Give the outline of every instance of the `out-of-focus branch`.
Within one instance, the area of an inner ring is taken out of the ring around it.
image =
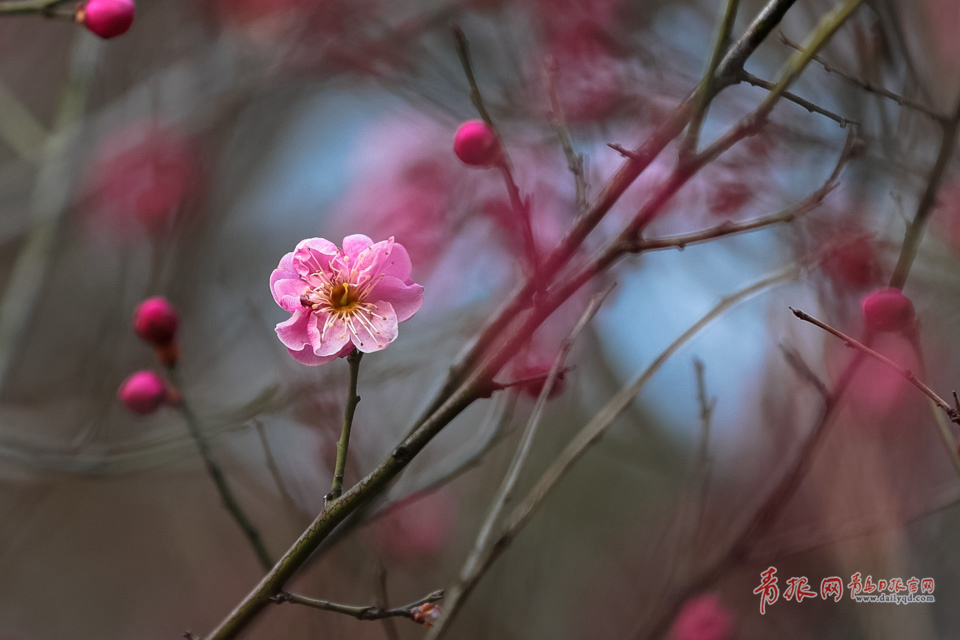
[[[515,179],[515,172],[501,134],[485,106],[483,98],[474,74],[469,48],[469,43],[463,30],[455,23],[451,28],[456,44],[457,53],[470,88],[471,101],[481,117],[494,131],[499,142],[500,152],[497,167],[502,174],[512,207],[519,220],[531,278],[535,278],[540,261],[532,226],[530,201],[523,197]]]
[[[579,335],[595,315],[612,289],[612,285],[595,296],[588,304],[571,332],[563,341],[540,392],[517,449],[502,483],[492,502],[473,547],[461,570],[457,581],[450,590],[442,617],[428,636],[428,640],[439,640],[443,635],[478,581],[483,575],[483,559],[493,552],[494,538],[504,510],[512,498],[522,469],[528,458],[548,399],[559,377],[560,371],[568,354]]]
[[[943,133],[937,158],[930,172],[924,192],[919,202],[915,216],[908,227],[897,263],[890,281],[890,286],[902,289],[905,284],[925,229],[926,223],[936,203],[936,197],[944,174],[955,149],[957,133],[960,126],[960,100],[959,98],[950,119],[943,126]]]
[[[60,223],[68,203],[71,186],[72,163],[80,131],[72,125],[82,117],[85,111],[94,73],[102,47],[102,43],[79,34],[71,50],[69,73],[62,90],[52,131],[41,152],[40,168],[31,198],[31,229],[15,260],[0,303],[0,391],[4,387],[37,305],[46,286],[47,275],[55,253]]]
[[[287,592],[280,592],[270,600],[277,604],[290,603],[342,614],[364,621],[381,620],[385,618],[398,617],[413,619],[416,612],[422,605],[438,602],[444,598],[444,590],[437,590],[411,603],[398,607],[387,609],[374,605],[358,606],[341,604],[329,601],[315,599]]]
[[[854,121],[839,115],[831,111],[799,96],[791,92],[787,91],[783,93],[783,99],[797,104],[811,113],[815,113],[826,117],[838,123],[841,128],[846,128],[848,124],[860,124]],[[753,86],[767,90],[771,90],[775,87],[774,83],[762,79],[748,72],[744,71],[741,76],[743,81]]]
[[[790,307],[795,316],[820,328],[840,339],[849,347],[856,349],[890,368],[915,387],[922,393],[954,423],[960,425],[960,408],[952,405],[938,395],[912,372],[882,354],[831,326],[798,309]],[[960,455],[957,450],[957,443],[948,429],[939,428],[939,432],[947,454],[956,472],[960,477]]]
[[[888,90],[854,74],[830,62],[819,56],[813,56],[813,60],[819,63],[827,73],[831,73],[856,86],[868,92],[885,98],[894,102],[902,107],[910,108],[926,115],[935,121],[944,124],[949,120],[945,115],[938,113],[922,104]],[[803,51],[802,47],[788,38],[781,29],[777,31],[781,41],[786,45],[798,51]]]
[[[584,157],[582,153],[576,152],[573,146],[572,138],[557,91],[558,73],[557,63],[555,59],[551,59],[547,62],[546,69],[551,108],[550,120],[556,132],[568,164],[568,168],[574,179],[576,211],[577,215],[581,215],[586,211],[588,204],[588,186],[584,171]]]
[[[950,420],[956,424],[960,424],[960,413],[944,399],[939,396],[927,385],[916,377],[913,373],[882,354],[833,327],[798,309],[791,307],[789,308],[797,318],[812,324],[843,340],[846,346],[857,349],[895,371],[908,382],[914,386],[935,403],[937,407],[944,411]]]
[[[65,4],[72,0],[9,0],[5,2],[0,2],[0,15],[40,14],[45,13],[60,4]]]
[[[635,253],[668,249],[682,250],[688,245],[702,243],[723,237],[745,233],[775,225],[789,223],[819,207],[827,196],[836,188],[840,175],[847,164],[862,153],[862,143],[856,134],[856,129],[851,129],[848,133],[845,144],[832,171],[821,186],[801,201],[776,213],[751,220],[737,223],[727,221],[719,225],[691,233],[648,239],[641,238],[635,241],[630,250]]]
[[[509,545],[517,534],[528,522],[557,484],[588,449],[600,439],[606,430],[629,405],[646,384],[681,347],[711,322],[739,303],[773,286],[795,279],[801,273],[797,267],[791,267],[724,298],[712,309],[661,352],[641,375],[618,392],[579,432],[548,468],[518,506],[513,509],[507,517],[497,536],[486,545],[485,551],[476,558],[473,574],[480,577]],[[431,634],[427,636],[428,640],[439,640],[444,625],[449,619],[449,607]],[[471,583],[464,583],[464,595],[467,588],[477,584],[474,579]]]
[[[729,39],[738,12],[739,0],[726,0],[724,11],[718,27],[713,50],[706,72],[697,89],[695,101],[695,108],[680,150],[681,156],[689,156],[696,153],[698,148],[701,130],[711,101],[715,94],[714,80],[717,69]]]
[[[210,477],[213,481],[227,510],[249,542],[262,566],[266,569],[272,567],[273,563],[258,531],[240,505],[233,493],[219,464],[216,459],[202,430],[200,422],[189,403],[183,397],[183,389],[178,370],[175,366],[167,367],[167,372],[171,382],[179,395],[177,406],[186,423]]]

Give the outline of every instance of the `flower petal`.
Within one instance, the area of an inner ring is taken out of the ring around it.
[[[301,350],[297,351],[290,349],[287,350],[293,358],[305,365],[314,366],[327,363],[343,356],[337,354],[326,356],[317,356],[309,346]]]
[[[365,235],[361,234],[354,234],[344,238],[342,246],[343,250],[343,254],[349,258],[351,262],[355,262],[360,253],[374,244],[372,239]]]
[[[423,302],[423,295],[424,289],[421,285],[403,282],[399,278],[387,276],[380,280],[368,295],[367,300],[375,304],[382,302],[390,304],[395,312],[399,323],[405,321],[414,315],[420,308]]]
[[[293,267],[293,252],[285,255],[271,275],[270,280],[271,292],[276,303],[287,311],[292,312],[301,306],[299,298],[306,286]]]
[[[382,271],[385,275],[395,277],[402,281],[406,281],[411,277],[412,265],[409,254],[403,245],[395,242],[389,256],[382,267]]]
[[[299,351],[310,344],[308,333],[308,323],[310,323],[312,314],[305,309],[302,308],[295,311],[291,317],[287,321],[277,324],[275,330],[281,342],[289,349]]]
[[[299,276],[303,277],[319,271],[325,273],[330,272],[330,261],[340,252],[335,244],[323,238],[310,238],[301,241],[297,246],[292,257],[292,265]]]
[[[398,336],[398,324],[397,315],[390,303],[386,302],[377,303],[376,316],[359,308],[353,315],[352,323],[357,333],[351,335],[352,342],[361,352],[368,353],[382,350]]]
[[[350,336],[351,332],[344,322],[338,319],[327,320],[330,316],[324,314],[318,317],[317,325],[321,334],[320,339],[319,346],[314,347],[314,352],[319,356],[325,356],[335,354],[343,349],[345,345],[350,344]]]
[[[364,248],[354,256],[350,256],[351,276],[357,284],[367,280],[376,279],[381,274],[383,266],[395,245],[392,237],[387,240],[374,243]]]

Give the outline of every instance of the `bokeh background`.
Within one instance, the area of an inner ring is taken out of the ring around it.
[[[348,378],[343,360],[312,369],[292,361],[272,330],[287,315],[272,301],[267,279],[281,257],[305,237],[393,236],[410,250],[426,303],[389,349],[364,359],[347,482],[360,478],[401,439],[469,338],[521,280],[517,226],[498,175],[461,165],[451,151],[457,124],[475,116],[448,26],[455,20],[470,38],[479,83],[532,204],[539,245],[551,248],[576,213],[574,184],[550,118],[550,73],[593,195],[623,160],[607,143],[634,147],[692,89],[705,68],[721,3],[606,0],[321,0],[138,0],[136,22],[127,35],[105,42],[68,21],[0,16],[0,637],[11,640],[166,638],[209,631],[260,580],[260,566],[220,502],[177,410],[136,417],[117,402],[115,389],[132,370],[155,367],[153,353],[131,330],[132,309],[146,296],[166,295],[180,311],[183,386],[242,504],[278,557],[318,512],[329,484]],[[802,275],[736,306],[679,350],[567,478],[482,582],[453,629],[455,638],[640,638],[669,595],[717,552],[784,470],[821,409],[817,387],[796,363],[798,356],[828,385],[852,355],[840,342],[793,318],[786,306],[799,307],[854,335],[861,334],[860,297],[888,279],[943,136],[931,115],[877,97],[813,63],[794,90],[858,126],[867,148],[820,208],[786,226],[626,260],[590,286],[618,285],[573,352],[563,392],[554,398],[521,485],[528,487],[590,416],[723,296],[793,264]],[[924,398],[883,368],[868,365],[853,385],[830,434],[783,516],[745,560],[708,590],[716,606],[699,638],[950,638],[958,626],[957,481]],[[304,595],[353,604],[373,603],[382,566],[391,604],[406,603],[454,581],[534,403],[521,391],[478,403],[446,429],[388,491],[394,500],[461,466],[463,472],[433,493],[325,545],[292,586]],[[735,147],[692,181],[648,230],[651,237],[774,213],[818,189],[829,173],[850,127],[784,101],[762,133]],[[960,6],[948,0],[874,2],[860,9],[823,52],[824,59],[942,114],[951,113],[960,85]],[[895,334],[875,344],[948,396],[960,377],[955,336],[960,322],[960,180],[952,159],[907,290],[920,318],[921,350]],[[936,604],[903,606],[780,600],[761,618],[754,589],[771,564],[782,578],[863,575],[936,578]],[[270,609],[247,634],[252,638],[378,638],[383,625],[287,605]],[[671,146],[625,195],[587,244],[593,249],[617,231],[673,166],[677,149]],[[591,293],[585,290],[558,313],[500,376],[551,359]],[[704,137],[716,136],[761,100],[765,91],[742,84],[724,92],[710,111]],[[693,358],[703,361],[708,394],[716,398],[705,483],[697,452],[701,426]],[[784,35],[799,42],[832,3],[798,2],[781,25]],[[746,68],[770,80],[791,50],[774,32]],[[734,31],[740,33],[762,3],[745,1]],[[423,627],[398,619],[400,638],[423,637]]]

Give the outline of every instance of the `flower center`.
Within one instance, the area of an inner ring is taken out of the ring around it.
[[[351,289],[350,283],[339,283],[332,286],[328,294],[328,302],[331,308],[335,311],[351,311],[356,307],[359,297],[355,287]]]

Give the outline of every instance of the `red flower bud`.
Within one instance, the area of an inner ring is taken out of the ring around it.
[[[133,23],[135,11],[135,5],[133,0],[90,0],[77,8],[76,20],[84,25],[88,30],[105,39],[112,38],[121,35],[127,31]]]
[[[171,344],[175,339],[179,323],[178,316],[174,308],[168,300],[157,295],[144,301],[135,310],[133,320],[134,329],[137,335],[146,342],[158,346],[166,346]]]
[[[124,380],[118,390],[118,398],[127,408],[136,413],[144,415],[155,412],[168,398],[168,391],[166,386],[159,376],[150,370],[143,370],[134,373]]]
[[[878,331],[889,332],[901,331],[911,324],[916,314],[912,302],[898,289],[890,288],[873,292],[862,299],[862,308],[866,324],[871,328]]]
[[[454,152],[463,163],[471,166],[487,168],[495,165],[500,156],[500,147],[496,134],[488,124],[480,120],[470,120],[460,125],[456,132],[454,140]]]
[[[412,620],[429,628],[433,626],[433,624],[440,617],[442,610],[440,606],[430,603],[425,603],[413,611],[411,615]]]

